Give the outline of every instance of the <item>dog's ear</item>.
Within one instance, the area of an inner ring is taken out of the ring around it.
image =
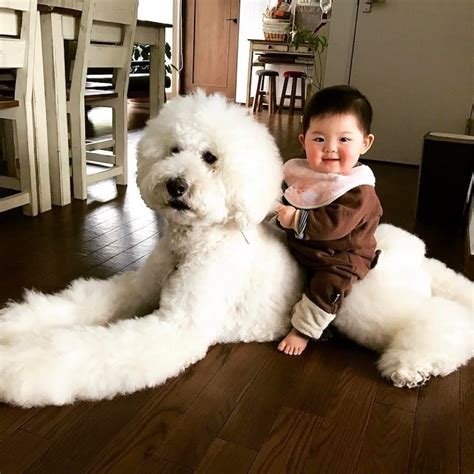
[[[264,220],[273,209],[276,201],[278,200],[281,194],[281,186],[282,176],[280,164],[278,160],[274,160],[271,164],[267,163],[267,168],[261,170],[261,174],[256,178],[244,180],[231,198],[230,204],[231,214],[240,229],[244,230],[249,227],[258,224]]]
[[[236,144],[237,153],[232,154],[233,158],[227,162],[226,188],[228,193],[228,206],[231,218],[235,219],[239,227],[243,229],[262,222],[273,209],[275,201],[281,197],[281,185],[283,177],[281,159],[277,148],[271,136],[266,128],[256,123],[252,119],[247,136],[252,137],[252,142],[244,145]]]
[[[233,201],[233,211],[232,213],[239,229],[243,230],[247,229],[251,225],[257,224],[262,220],[259,220],[257,216],[250,212],[249,208],[249,204],[238,200]]]

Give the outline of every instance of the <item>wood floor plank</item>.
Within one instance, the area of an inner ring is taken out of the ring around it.
[[[201,462],[196,471],[197,474],[246,474],[255,459],[257,452],[234,443],[215,438]]]
[[[378,375],[375,366],[375,355],[371,352],[355,346],[352,350],[351,362],[344,370],[336,388],[333,393],[331,404],[324,418],[320,428],[313,439],[310,452],[305,468],[305,472],[354,472],[367,425],[375,399]]]
[[[53,406],[42,408],[23,425],[23,429],[48,439],[53,440],[59,440],[71,429],[79,423],[81,419],[85,419],[96,403],[92,402],[82,402],[77,404],[58,407]]]
[[[274,343],[260,344],[255,342],[248,344],[239,344],[227,362],[204,389],[175,427],[171,431],[157,452],[158,456],[172,462],[194,468],[198,465],[212,442],[217,435],[239,401],[274,349]]]
[[[233,345],[220,345],[212,348],[204,359],[200,361],[177,378],[166,383],[158,393],[149,400],[131,422],[115,435],[110,441],[91,461],[88,466],[87,471],[92,473],[115,472],[119,473],[132,472],[135,466],[140,465],[158,449],[167,434],[187,410],[191,404],[215,374],[226,362],[237,347]]]
[[[81,418],[74,423],[62,437],[54,443],[48,451],[35,463],[24,473],[43,473],[47,474],[67,472],[74,473],[83,472],[90,459],[94,457],[120,429],[130,421],[144,404],[153,394],[153,390],[146,390],[127,396],[118,397],[111,401],[105,400],[96,404],[85,419]]]
[[[159,458],[154,456],[152,456],[145,461],[143,465],[136,471],[137,474],[189,474],[193,473],[193,470],[170,462]],[[132,471],[127,472],[135,472],[135,469]]]
[[[17,474],[22,473],[44,453],[50,447],[51,441],[23,430],[19,429],[0,442],[0,472],[3,474]]]
[[[332,402],[334,390],[338,387],[340,378],[347,364],[350,353],[350,348],[355,347],[352,343],[348,343],[340,341],[329,341],[325,342],[316,342],[307,348],[309,358],[296,386],[287,401],[285,405],[294,409],[304,411],[324,417],[326,414]]]
[[[370,416],[361,451],[357,467],[357,473],[362,474],[370,474],[380,472],[386,474],[401,474],[407,471],[409,458],[412,430],[414,422],[414,413],[404,410],[379,403],[375,403]]]
[[[410,389],[406,388],[397,388],[389,381],[382,379],[380,379],[377,390],[376,401],[389,406],[399,408],[410,411],[415,412],[416,410],[419,389],[417,388]]]
[[[219,438],[241,445],[254,450],[258,450],[266,439],[283,404],[291,393],[293,393],[296,382],[307,361],[313,355],[310,350],[301,357],[288,356],[274,350],[267,364],[252,383],[232,414],[223,427],[219,434]]]
[[[22,426],[32,417],[39,412],[39,409],[24,409],[12,406],[0,402],[0,442],[7,437],[12,433]]]
[[[323,420],[318,416],[289,408],[283,407],[280,412],[277,418],[267,441],[265,442],[249,472],[254,474],[263,473],[290,473],[295,474],[303,472],[310,452],[312,440],[319,429]],[[313,474],[318,470],[312,470]]]
[[[455,372],[446,377],[431,379],[428,384],[420,389],[414,427],[408,472],[412,473],[429,472],[458,472],[459,466],[459,372]]]
[[[131,222],[122,224],[118,223],[114,223],[115,228],[109,231],[104,232],[93,238],[88,240],[82,240],[81,247],[82,251],[87,252],[90,254],[103,248],[113,244],[116,246],[127,240],[127,237],[135,233],[146,231],[151,231],[150,235],[158,231],[157,223],[153,220],[149,218],[143,218],[135,217]]]
[[[459,373],[460,381],[460,411],[459,415],[460,423],[460,472],[463,474],[474,474],[474,359],[469,364],[461,368]]]

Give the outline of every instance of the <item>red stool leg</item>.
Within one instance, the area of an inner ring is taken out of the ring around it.
[[[286,97],[286,92],[289,78],[285,76],[280,101],[278,112],[280,114],[282,113],[284,105],[284,101]]]
[[[301,80],[301,102],[302,110],[304,110],[305,106],[306,91],[305,78],[306,77],[302,77]]]
[[[294,76],[292,79],[292,84],[290,102],[289,114],[294,114],[295,105],[296,93],[297,80]]]

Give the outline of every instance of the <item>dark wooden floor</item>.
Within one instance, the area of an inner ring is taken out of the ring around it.
[[[96,472],[190,473],[296,472],[439,473],[474,473],[474,363],[445,378],[432,380],[424,387],[412,390],[394,388],[378,376],[375,366],[377,355],[339,337],[330,341],[311,344],[302,357],[289,357],[276,352],[276,344],[242,344],[214,346],[204,359],[177,378],[160,387],[107,401],[25,410],[0,404],[0,473],[73,473]],[[78,201],[35,218],[23,217],[18,210],[0,214],[0,261],[1,269],[0,306],[9,298],[20,298],[25,286],[51,292],[63,288],[71,279],[85,275],[104,277],[139,266],[159,237],[160,224],[157,216],[145,207],[132,180],[128,188],[117,189],[111,180],[91,186],[87,204]],[[374,163],[378,192],[385,210],[384,220],[414,231],[414,222],[417,168]],[[424,228],[419,230],[428,241],[430,254],[439,257],[457,269],[462,269],[462,235]],[[299,126],[298,118],[272,117],[269,123],[285,158],[298,156],[300,152],[296,137]],[[130,153],[133,173],[133,152],[140,131],[130,133]]]

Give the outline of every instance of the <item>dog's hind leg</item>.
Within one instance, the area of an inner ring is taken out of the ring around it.
[[[411,318],[407,318],[403,326],[397,331],[388,347],[378,361],[378,367],[384,377],[391,379],[395,386],[402,387],[413,387],[423,384],[432,376],[445,376],[466,363],[474,354],[474,337],[472,316],[466,308],[458,303],[438,297],[426,298],[418,304]]]
[[[431,285],[433,296],[438,296],[461,303],[470,310],[474,317],[474,284],[468,279],[461,274],[457,273],[438,260],[434,259],[425,258],[423,264],[424,269],[431,275]]]
[[[164,252],[160,255],[151,256],[139,271],[126,272],[106,280],[86,279],[79,279],[71,283],[69,287],[56,294],[48,295],[33,291],[27,292],[23,302],[11,302],[4,308],[0,310],[0,343],[5,343],[26,333],[35,332],[41,332],[52,327],[65,327],[78,324],[83,325],[97,325],[104,324],[110,321],[134,316],[146,312],[150,313],[158,304],[162,282],[165,277],[170,266],[168,254]]]

